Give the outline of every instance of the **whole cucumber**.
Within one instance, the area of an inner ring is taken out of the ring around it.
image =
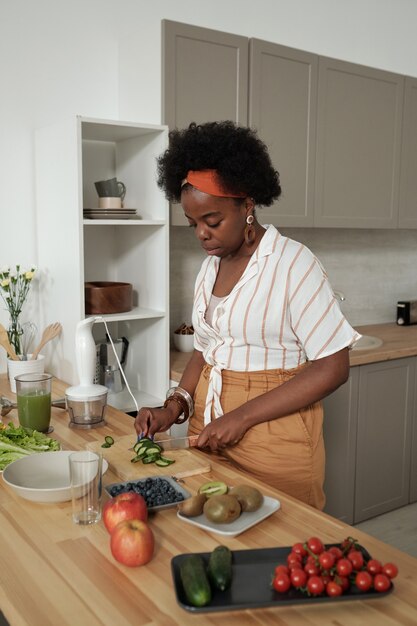
[[[185,594],[188,601],[192,606],[201,607],[210,603],[212,596],[210,584],[206,572],[206,568],[203,559],[198,555],[190,555],[183,560],[180,566],[180,575]]]
[[[211,553],[209,558],[208,569],[209,578],[215,587],[220,590],[223,591],[230,586],[232,578],[232,554],[229,548],[225,546],[217,546]]]

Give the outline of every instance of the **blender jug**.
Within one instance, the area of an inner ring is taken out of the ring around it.
[[[99,361],[100,383],[108,388],[110,392],[115,393],[121,392],[125,386],[119,366],[109,339],[107,342],[99,344]],[[114,347],[121,366],[123,367],[126,361],[129,342],[126,337],[122,337],[113,341]]]

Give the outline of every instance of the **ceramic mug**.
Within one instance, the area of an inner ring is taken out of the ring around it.
[[[94,183],[96,190],[98,194],[99,198],[108,197],[118,197],[123,200],[125,196],[126,192],[126,186],[120,180],[119,182],[115,176],[114,178],[103,181],[98,181]]]
[[[122,207],[122,198],[120,197],[99,197],[99,208],[104,209],[121,209]]]

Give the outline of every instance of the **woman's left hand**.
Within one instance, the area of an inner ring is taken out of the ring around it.
[[[245,434],[247,429],[243,424],[243,420],[236,419],[236,417],[230,413],[218,418],[205,427],[200,434],[197,442],[197,446],[203,448],[210,448],[211,451],[217,451],[236,444],[242,439]]]

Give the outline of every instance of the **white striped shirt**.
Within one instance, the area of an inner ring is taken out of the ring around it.
[[[211,325],[207,323],[205,317],[220,264],[220,258],[212,256],[206,258],[196,279],[193,311],[194,347],[203,353],[205,361],[212,366],[205,412],[205,424],[210,423],[213,406],[215,418],[223,414],[220,400],[222,381],[221,373],[223,369],[238,371],[251,371],[273,369],[291,369],[308,360],[315,360],[335,353],[357,341],[361,337],[350,325],[343,315],[321,264],[311,251],[302,244],[281,235],[274,226],[270,224],[241,277],[231,291],[214,310]]]

